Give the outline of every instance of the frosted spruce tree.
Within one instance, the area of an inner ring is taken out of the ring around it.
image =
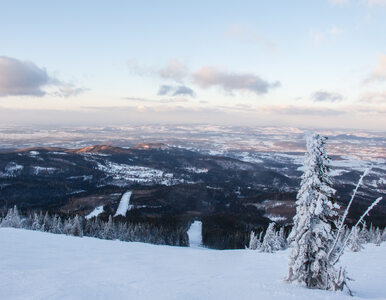
[[[252,250],[256,250],[260,248],[261,244],[261,238],[262,232],[260,232],[260,235],[257,235],[253,230],[250,234],[250,238],[249,245],[247,249]]]
[[[353,252],[357,252],[363,249],[364,247],[362,246],[363,242],[360,235],[359,227],[354,227],[350,230],[352,231],[350,236],[349,239],[349,247]]]
[[[333,232],[337,215],[336,209],[340,207],[334,203],[332,197],[336,191],[332,188],[332,183],[329,177],[329,160],[325,147],[326,138],[314,133],[307,135],[307,150],[304,161],[304,172],[301,178],[301,184],[300,189],[297,195],[296,207],[296,214],[294,218],[294,225],[288,239],[292,246],[292,251],[290,255],[289,270],[287,280],[290,282],[299,282],[310,288],[329,290],[343,289],[344,281],[344,273],[337,274],[330,261],[334,259],[334,254],[328,254],[334,243],[334,236]]]
[[[281,249],[281,246],[278,237],[278,235],[275,229],[275,225],[272,221],[272,223],[270,223],[264,236],[263,242],[262,243],[260,247],[260,252],[265,252],[272,253],[276,251]]]

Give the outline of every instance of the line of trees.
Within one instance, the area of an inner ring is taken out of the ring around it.
[[[144,222],[133,223],[127,222],[117,222],[110,215],[108,220],[104,221],[98,218],[87,219],[78,215],[62,217],[56,214],[37,212],[30,213],[26,216],[22,216],[19,212],[16,206],[13,208],[9,209],[7,215],[2,219],[0,219],[0,227],[9,227],[48,232],[58,234],[63,234],[81,237],[85,236],[111,240],[118,240],[132,242],[142,242],[156,244],[163,244],[177,246],[189,246],[189,239],[187,233],[186,228],[182,226],[166,226]]]
[[[249,245],[247,249],[252,250],[256,250],[263,252],[274,253],[274,252],[287,249],[289,246],[285,232],[284,227],[278,228],[278,225],[273,222],[268,225],[265,235],[263,231],[259,233],[252,231],[250,235]],[[350,228],[346,227],[343,230],[339,243],[342,245],[347,239],[348,241],[347,247],[353,252],[357,252],[363,249],[364,244],[372,243],[378,246],[382,243],[386,241],[386,228],[382,230],[382,228],[370,226],[368,229],[365,223],[362,227],[354,227]]]

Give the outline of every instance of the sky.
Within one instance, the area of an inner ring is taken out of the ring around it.
[[[349,128],[386,130],[386,0],[203,1],[11,1],[3,0],[0,12],[0,123],[13,124],[96,124],[169,123],[207,123],[233,125],[296,126],[310,128]]]

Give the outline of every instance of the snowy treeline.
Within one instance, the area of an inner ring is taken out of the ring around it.
[[[256,233],[253,230],[250,234],[250,240],[247,249],[252,250],[258,250],[261,252],[266,252],[273,253],[276,251],[288,249],[288,242],[284,231],[284,227],[280,227],[278,231],[274,222],[271,222],[264,236],[264,232]],[[368,229],[365,224],[362,228],[358,227],[344,228],[342,233],[341,242],[348,238],[348,249],[354,252],[357,252],[363,249],[363,244],[371,243],[379,246],[381,243],[386,241],[386,228],[382,229],[378,227],[371,226]]]
[[[63,218],[57,214],[51,215],[47,212],[44,214],[35,212],[24,217],[20,215],[16,206],[9,210],[6,216],[0,220],[0,227],[7,227],[20,228],[48,232],[58,234],[63,234],[77,236],[81,237],[85,236],[111,240],[117,239],[122,241],[139,242],[143,242],[155,244],[164,244],[178,246],[189,246],[189,240],[185,229],[181,227],[174,228],[146,223],[135,223],[115,222],[111,215],[106,223],[98,218],[86,219],[77,215],[73,217],[67,217]]]
[[[280,250],[284,250],[288,247],[284,230],[284,227],[282,227],[277,231],[274,223],[272,221],[269,225],[263,238],[263,230],[258,234],[252,231],[250,237],[249,245],[248,249],[253,250],[258,250],[262,252],[267,252],[272,253]]]

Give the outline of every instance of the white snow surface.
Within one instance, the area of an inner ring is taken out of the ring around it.
[[[131,191],[128,191],[123,194],[116,212],[114,216],[115,217],[119,215],[126,216],[126,212],[134,207],[131,205],[130,204],[130,200],[132,193]]]
[[[288,251],[281,251],[274,253],[264,253],[248,250],[231,250],[221,251],[202,248],[187,248],[102,240],[84,237],[83,238],[10,228],[0,228],[0,299],[14,300],[45,299],[169,299],[267,299],[271,300],[378,299],[386,299],[386,286],[384,282],[386,275],[385,261],[386,242],[379,247],[372,245],[367,245],[365,250],[358,252],[347,252],[342,259],[348,270],[350,276],[356,280],[349,283],[356,294],[353,298],[343,292],[336,292],[307,289],[298,285],[285,283],[283,279],[287,272]]]
[[[189,239],[190,248],[191,247],[202,247],[202,222],[200,221],[194,221],[187,232]]]
[[[94,217],[96,217],[100,214],[104,212],[103,205],[96,207],[93,211],[86,216],[85,217],[86,219],[90,219]]]

